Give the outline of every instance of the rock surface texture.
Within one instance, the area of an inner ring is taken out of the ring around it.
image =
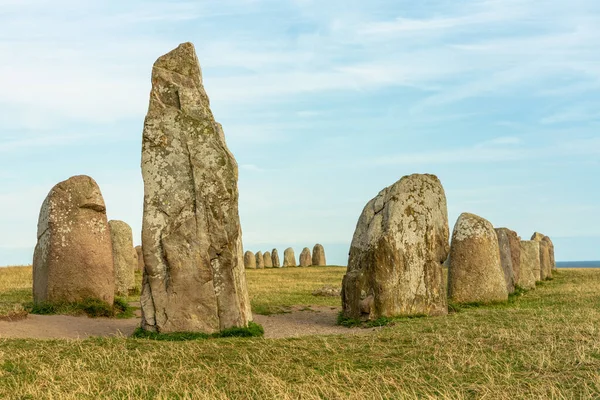
[[[294,267],[296,266],[296,262],[294,250],[292,248],[288,248],[284,250],[284,256],[283,267]]]
[[[37,244],[34,251],[33,268],[33,295],[35,303],[79,302],[88,299],[98,299],[112,305],[114,300],[114,272],[111,237],[106,214],[105,204],[99,188],[95,181],[87,176],[75,176],[56,185],[49,193],[41,207],[37,230]]]
[[[143,254],[142,246],[137,246],[136,245],[135,250],[137,254],[137,261],[138,263],[137,270],[141,272],[144,271],[145,267],[144,261]]]
[[[421,315],[442,315],[447,313],[446,292],[443,281],[442,263],[447,257],[449,249],[449,232],[445,192],[438,178],[433,175],[414,174],[403,178],[391,186],[384,189],[366,205],[358,221],[351,245],[347,271],[342,284],[342,302],[344,317],[358,319],[375,319],[382,317]]]
[[[255,253],[256,267],[258,269],[264,269],[265,265],[264,264],[264,259],[263,254],[261,251],[257,251],[259,252]]]
[[[503,271],[507,290],[509,294],[513,293],[515,290],[515,279],[513,267],[513,261],[508,230],[507,228],[495,228],[499,246],[501,264]]]
[[[109,224],[112,242],[113,259],[115,282],[115,296],[127,296],[131,291],[135,289],[135,271],[137,267],[137,256],[133,246],[133,237],[131,227],[125,222],[117,220],[110,220]]]
[[[256,269],[256,258],[255,254],[251,251],[246,251],[244,255],[244,264],[246,269]]]
[[[523,289],[534,289],[536,281],[540,281],[540,270],[539,247],[539,243],[534,241],[520,241],[520,252],[521,270],[519,284]]]
[[[324,248],[321,244],[316,244],[313,249],[312,258],[312,265],[315,266],[326,266],[326,258]]]
[[[309,248],[305,247],[302,251],[299,258],[299,266],[304,267],[311,266],[312,262],[312,258],[311,253]]]
[[[227,147],[221,125],[215,122],[202,82],[200,67],[192,43],[184,43],[155,62],[152,71],[152,87],[148,112],[145,120],[142,145],[142,172],[145,192],[142,243],[146,265],[141,300],[143,329],[160,332],[195,331],[210,333],[232,327],[245,327],[252,319],[243,262],[242,237],[238,211],[238,170],[237,163]]]
[[[450,262],[448,274],[448,297],[458,303],[487,302],[508,301],[508,293],[500,258],[500,252],[496,232],[490,222],[476,215],[468,213],[462,213],[458,219],[453,231],[450,253]]]
[[[263,254],[264,266],[266,268],[272,268],[273,266],[273,264],[271,254],[269,251],[267,251]]]
[[[274,248],[272,251],[271,255],[272,259],[272,264],[274,268],[280,268],[281,266],[281,264],[277,249]]]

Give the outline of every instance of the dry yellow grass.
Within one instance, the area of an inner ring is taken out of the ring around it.
[[[293,339],[224,339],[189,342],[165,342],[120,338],[73,341],[0,340],[0,398],[17,399],[93,399],[97,398],[220,399],[236,398],[267,399],[386,399],[394,398],[497,399],[546,398],[565,399],[600,398],[600,270],[569,270],[560,272],[553,281],[544,284],[507,305],[472,308],[443,317],[404,320],[369,335],[308,337]],[[279,286],[283,280],[291,279],[303,299],[321,271],[306,268],[282,272],[278,270],[252,271],[247,274],[253,304],[277,305],[277,293],[282,292],[282,304],[294,298],[294,288]]]

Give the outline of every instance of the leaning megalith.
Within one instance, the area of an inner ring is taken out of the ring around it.
[[[267,251],[263,254],[264,266],[266,268],[272,268],[273,266],[273,264],[271,254],[269,251]]]
[[[376,319],[382,317],[421,315],[442,315],[447,313],[446,292],[443,279],[442,264],[447,257],[449,249],[449,232],[445,192],[438,178],[428,174],[414,174],[404,177],[394,184],[384,189],[365,206],[356,226],[350,250],[347,271],[342,283],[342,301],[344,317],[356,319]]]
[[[495,229],[498,241],[499,248],[500,252],[500,260],[504,275],[507,290],[509,294],[513,293],[515,290],[515,276],[513,266],[513,260],[508,230],[507,228],[498,228]]]
[[[536,281],[540,281],[540,268],[539,247],[539,243],[535,241],[520,241],[520,260],[521,268],[519,286],[525,289],[534,289]]]
[[[312,258],[311,253],[309,248],[305,247],[302,251],[299,257],[299,266],[304,267],[306,267],[311,266],[312,262]]]
[[[283,267],[294,267],[296,266],[296,262],[294,250],[291,247],[284,250],[284,256]]]
[[[484,303],[508,300],[508,293],[500,258],[500,253],[497,235],[491,223],[475,214],[464,213],[459,216],[453,231],[450,252],[450,262],[448,274],[448,296],[450,300],[459,303],[467,303],[480,302]]]
[[[137,266],[137,270],[141,272],[144,270],[145,266],[144,262],[142,246],[137,246],[136,245],[135,250],[137,254],[137,260],[138,264]]]
[[[259,269],[264,269],[265,265],[264,264],[264,259],[263,254],[261,251],[257,251],[259,252],[255,253],[256,264],[256,268]]]
[[[106,207],[100,190],[96,182],[88,176],[75,176],[54,186],[43,203],[40,211],[37,229],[37,244],[35,248],[33,262],[33,297],[35,303],[48,303],[78,302],[88,299],[97,299],[112,305],[114,300],[114,273],[111,237],[106,214]]]
[[[548,237],[538,232],[535,232],[530,239],[539,243],[540,251],[540,276],[541,280],[544,280],[552,278],[552,271],[554,267],[553,262],[553,245]]]
[[[246,269],[256,269],[256,258],[255,254],[251,251],[246,251],[244,255],[244,264]]]
[[[278,250],[274,248],[271,253],[272,260],[272,264],[274,268],[281,268],[281,266],[280,259],[278,254]]]
[[[112,242],[115,283],[115,296],[126,296],[135,289],[135,270],[137,267],[137,262],[133,245],[133,237],[131,227],[125,222],[117,220],[110,220],[109,224]]]
[[[142,243],[146,265],[141,299],[142,309],[142,329],[161,332],[194,331],[210,333],[232,327],[245,327],[252,319],[244,269],[242,238],[238,209],[238,169],[236,161],[227,147],[222,127],[215,120],[209,106],[209,100],[203,86],[200,68],[193,45],[185,43],[157,59],[152,70],[152,87],[148,112],[145,120],[142,145],[142,172],[145,187]]]
[[[315,266],[327,266],[326,261],[325,252],[323,247],[321,244],[317,244],[313,247],[312,260],[312,265]]]

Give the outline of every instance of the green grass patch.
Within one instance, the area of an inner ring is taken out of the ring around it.
[[[183,332],[163,333],[151,332],[144,330],[141,328],[137,328],[131,337],[138,339],[145,339],[161,341],[189,341],[233,337],[262,337],[264,334],[264,330],[262,326],[251,321],[246,328],[238,327],[229,328],[222,331],[210,334],[199,332]]]
[[[48,315],[54,315],[58,314],[65,315],[86,315],[93,318],[101,317],[116,318],[130,318],[134,316],[133,308],[128,305],[127,300],[120,298],[115,298],[113,307],[107,303],[97,299],[86,299],[80,302],[73,302],[53,303],[49,302],[35,303],[30,303],[27,308],[31,314]]]
[[[348,327],[355,327],[368,328],[386,326],[392,325],[398,322],[404,321],[412,319],[421,318],[428,316],[424,314],[419,314],[407,316],[387,317],[380,317],[376,319],[364,321],[359,319],[349,318],[344,316],[343,311],[338,314],[337,320],[337,324],[341,326]]]

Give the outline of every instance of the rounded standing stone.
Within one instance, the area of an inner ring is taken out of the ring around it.
[[[519,284],[523,289],[534,289],[536,281],[540,281],[540,268],[539,247],[539,243],[534,241],[520,241],[520,258],[521,270]]]
[[[255,254],[251,251],[246,251],[244,255],[244,264],[246,269],[256,269],[256,259]]]
[[[321,244],[316,244],[313,249],[312,258],[312,265],[315,266],[326,266],[326,258],[324,248]]]
[[[302,251],[299,258],[299,266],[302,267],[306,267],[311,266],[312,262],[312,258],[311,253],[309,248],[305,247]]]
[[[273,266],[271,254],[269,251],[266,251],[263,255],[264,262],[263,263],[265,268],[272,268]]]
[[[500,253],[497,236],[491,223],[476,215],[468,213],[462,213],[458,219],[453,231],[450,253],[450,263],[448,277],[448,295],[450,299],[458,303],[468,303],[479,302],[486,303],[508,301],[508,293],[500,258]]]
[[[106,214],[106,208],[100,189],[95,181],[88,176],[75,176],[54,186],[43,203],[40,212],[37,230],[37,242],[34,253],[33,266],[33,297],[35,303],[50,303],[79,302],[89,299],[98,299],[112,306],[114,299],[114,269],[111,237]]]
[[[550,239],[546,236],[538,232],[535,232],[530,239],[539,243],[540,251],[540,274],[541,280],[546,280],[552,278],[552,271],[554,267],[554,247]]]
[[[415,174],[405,177],[383,190],[365,206],[356,226],[350,250],[347,271],[342,283],[342,301],[344,317],[356,319],[376,319],[382,317],[421,315],[443,315],[447,313],[446,292],[443,279],[442,264],[447,257],[449,246],[449,230],[445,192],[438,178],[428,174]]]
[[[265,265],[264,264],[264,259],[263,254],[261,251],[257,251],[259,252],[255,253],[256,264],[256,268],[259,269],[264,269]]]
[[[285,248],[284,255],[283,267],[294,267],[296,266],[296,262],[294,250],[291,247],[286,249]]]

